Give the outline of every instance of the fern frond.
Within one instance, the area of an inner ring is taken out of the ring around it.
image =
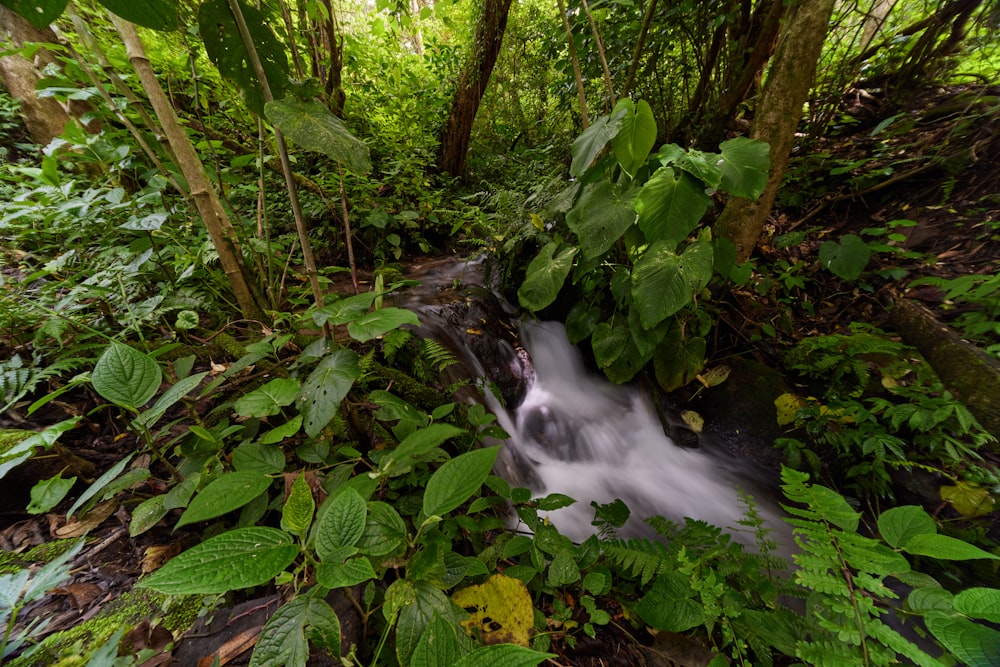
[[[439,374],[452,365],[458,363],[458,360],[452,352],[436,340],[427,338],[422,341],[421,353],[426,362]]]
[[[646,586],[655,576],[667,570],[670,564],[668,548],[662,543],[643,538],[632,538],[627,540],[617,539],[603,543],[603,554],[628,577],[639,578],[642,586]]]

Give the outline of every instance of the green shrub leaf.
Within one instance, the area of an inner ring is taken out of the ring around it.
[[[343,547],[352,547],[358,542],[365,530],[367,515],[367,504],[360,494],[351,487],[329,498],[320,510],[317,523],[315,537],[316,552],[322,560],[328,560]]]
[[[199,594],[218,594],[259,585],[266,583],[283,571],[299,555],[299,549],[287,533],[270,527],[249,527],[235,529],[213,537],[176,556],[160,569],[138,583],[139,587],[150,588],[169,595]]]
[[[927,613],[925,618],[928,629],[949,652],[969,667],[996,667],[996,659],[1000,654],[1000,633],[996,630],[959,617],[952,617],[940,612]]]
[[[945,560],[999,559],[1000,557],[961,540],[949,536],[936,534],[919,534],[914,536],[901,546],[902,550],[909,554],[925,556]]]
[[[557,244],[553,242],[543,247],[528,266],[525,279],[518,291],[519,303],[528,310],[535,312],[544,308],[555,300],[572,267],[572,260],[578,249],[571,246],[565,246],[557,252]]]
[[[607,252],[635,222],[636,214],[631,205],[622,199],[620,189],[605,180],[586,186],[577,204],[567,214],[566,223],[578,238],[584,261],[589,264],[601,259]]]
[[[33,25],[40,29],[46,28],[60,16],[68,4],[68,0],[5,0],[1,3],[26,19]]]
[[[977,588],[963,590],[954,597],[954,610],[973,618],[985,620],[994,623],[1000,623],[1000,590],[992,588]]]
[[[645,162],[656,141],[657,128],[651,107],[645,100],[640,100],[634,104],[628,98],[623,98],[616,106],[616,113],[619,106],[624,107],[626,112],[621,121],[619,129],[612,142],[615,155],[622,168],[630,177],[634,177],[637,171]]]
[[[423,455],[440,445],[447,440],[463,433],[461,429],[449,424],[433,424],[409,434],[382,463],[382,472],[390,475],[403,470],[410,466]]]
[[[347,349],[340,349],[323,358],[317,366],[310,374],[303,386],[298,400],[304,417],[304,432],[311,437],[317,435],[333,418],[338,412],[341,402],[361,373],[356,353]]]
[[[315,507],[315,502],[305,474],[301,472],[293,482],[287,499],[282,509],[282,517],[281,522],[283,528],[297,535],[304,535],[311,524]]]
[[[592,125],[583,131],[573,143],[571,149],[572,159],[570,169],[572,175],[578,177],[584,174],[593,162],[604,150],[607,145],[616,135],[629,109],[623,105],[617,105],[610,116],[603,116],[594,121]]]
[[[300,384],[296,379],[277,378],[268,382],[259,388],[240,397],[235,404],[235,413],[245,417],[265,417],[279,414],[282,407],[292,404],[296,398],[301,388]]]
[[[693,301],[694,296],[705,286],[712,276],[713,250],[710,242],[700,241],[691,244],[679,255],[674,253],[671,243],[659,241],[651,245],[636,263],[632,275],[632,296],[643,327],[649,330]]]
[[[453,664],[453,667],[533,667],[540,664],[546,660],[556,657],[554,654],[544,653],[513,644],[501,644],[497,645],[481,647],[472,651]]]
[[[129,527],[129,533],[130,537],[135,537],[145,532],[154,526],[166,516],[168,510],[164,507],[164,502],[166,498],[166,494],[161,494],[147,499],[134,508],[132,512]]]
[[[880,533],[887,543],[894,548],[899,548],[914,536],[924,534],[932,534],[937,532],[937,528],[932,517],[922,508],[917,506],[900,506],[888,510],[880,515],[878,519],[878,525]]]
[[[847,234],[839,242],[831,241],[824,242],[820,247],[818,255],[822,265],[838,277],[848,281],[854,281],[859,277],[866,267],[871,255],[871,250],[864,240],[853,234]]]
[[[669,250],[674,251],[679,243],[688,237],[698,224],[708,207],[710,199],[706,193],[704,184],[685,172],[669,167],[665,167],[658,170],[642,187],[635,202],[635,208],[638,214],[638,225],[649,242],[663,242]]]
[[[162,31],[172,31],[177,29],[179,19],[176,1],[168,0],[99,0],[102,5],[115,14],[135,24],[155,30]]]
[[[363,315],[355,320],[348,323],[348,333],[356,340],[360,342],[366,342],[404,325],[420,326],[419,320],[416,314],[404,308],[385,307]]]
[[[316,101],[304,101],[291,97],[283,99],[276,99],[263,106],[268,119],[286,135],[291,141],[302,147],[325,155],[360,176],[367,174],[372,168],[368,146],[352,134],[341,119],[337,118],[324,104]]]
[[[380,501],[369,501],[368,506],[368,515],[364,531],[355,545],[359,552],[373,556],[385,556],[393,552],[403,545],[407,530],[406,524],[396,510],[392,506]]]
[[[105,349],[95,365],[91,378],[95,391],[105,399],[118,406],[136,411],[143,405],[150,400],[159,388],[162,380],[162,372],[158,364],[148,355],[121,343],[114,342]]]
[[[737,137],[720,143],[722,177],[721,186],[725,191],[735,196],[756,199],[763,193],[767,183],[770,164],[769,155],[769,147],[767,143],[743,137]]]
[[[691,597],[693,593],[685,577],[679,573],[670,572],[659,575],[653,586],[639,602],[635,611],[643,621],[656,628],[671,632],[683,632],[704,623],[704,611]]]
[[[211,482],[194,497],[176,524],[178,528],[189,524],[214,518],[240,508],[267,490],[271,483],[270,478],[256,471],[236,471],[225,473]]]
[[[308,663],[310,642],[334,655],[340,656],[341,632],[339,618],[332,608],[320,596],[307,594],[295,597],[273,614],[261,631],[251,658],[250,667],[305,667]]]
[[[499,447],[490,447],[471,451],[445,462],[428,480],[423,499],[423,511],[426,516],[443,515],[457,508],[472,496],[481,486],[490,472],[495,461]]]
[[[50,478],[37,482],[30,490],[30,501],[26,509],[29,514],[38,514],[48,512],[64,499],[76,482],[77,477],[62,478],[60,473]]]
[[[347,588],[376,578],[376,574],[368,558],[351,558],[343,563],[320,563],[316,569],[316,580],[320,585],[330,589]]]

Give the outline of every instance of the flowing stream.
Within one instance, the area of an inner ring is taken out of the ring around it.
[[[406,304],[419,310],[424,334],[446,343],[463,361],[469,377],[486,379],[476,397],[486,403],[510,436],[498,460],[498,470],[513,484],[530,488],[535,498],[557,492],[574,498],[577,503],[549,514],[562,534],[581,542],[594,532],[592,502],[608,503],[621,498],[632,512],[621,536],[655,536],[643,519],[657,514],[680,524],[686,516],[732,530],[737,541],[753,544],[753,532],[737,524],[746,512],[739,491],[752,495],[758,512],[787,547],[787,525],[781,522],[773,485],[752,463],[713,446],[681,447],[668,438],[650,401],[636,385],[616,385],[586,368],[582,353],[568,341],[563,325],[555,322],[517,322],[509,318],[512,309],[478,284],[478,266],[445,264],[421,273],[424,288],[408,297]]]

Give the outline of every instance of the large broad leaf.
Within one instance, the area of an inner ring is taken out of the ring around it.
[[[280,100],[276,99],[267,103],[264,108],[267,118],[292,141],[303,148],[324,154],[344,166],[356,175],[366,175],[372,168],[368,146],[353,135],[342,121],[338,118],[322,103],[314,101],[303,101],[293,97]]]
[[[616,158],[624,171],[630,176],[634,178],[637,171],[645,162],[656,141],[657,129],[651,108],[646,101],[640,100],[637,104],[633,104],[630,99],[624,98],[616,105],[615,112],[620,107],[624,107],[626,112],[618,132],[614,138],[612,143]]]
[[[416,581],[407,586],[407,596],[411,601],[400,608],[396,629],[396,653],[401,665],[409,664],[410,657],[413,653],[420,638],[427,626],[436,614],[453,622],[457,621],[457,614],[451,602],[442,592],[427,581]],[[389,592],[385,595],[389,598]]]
[[[318,593],[296,596],[272,615],[259,634],[250,662],[251,667],[304,667],[308,664],[310,642],[329,651],[333,655],[340,656],[341,631],[339,619],[336,613]]]
[[[567,245],[556,253],[557,245],[553,242],[543,247],[528,266],[525,279],[518,291],[519,304],[530,311],[538,311],[553,303],[572,267],[572,260],[578,249]]]
[[[666,166],[658,171],[641,189],[635,203],[635,207],[638,213],[638,225],[650,242],[662,241],[670,244],[672,250],[696,228],[711,200],[705,192],[705,186],[689,174]]]
[[[824,242],[820,247],[818,255],[823,266],[842,279],[850,281],[856,280],[866,268],[871,255],[871,250],[864,240],[853,234],[847,234],[839,242],[831,241]]]
[[[272,479],[256,471],[236,471],[226,473],[209,483],[190,503],[176,524],[178,528],[185,525],[218,517],[245,505],[265,491],[270,485]]]
[[[352,547],[359,541],[366,527],[367,503],[356,490],[349,488],[327,499],[325,506],[320,510],[315,531],[315,543],[317,554],[322,560],[328,561],[344,547]]]
[[[102,5],[118,16],[138,25],[160,31],[172,31],[177,29],[179,21],[177,3],[173,0],[98,0]]]
[[[639,602],[635,609],[640,618],[648,624],[658,629],[670,632],[683,632],[699,625],[706,621],[702,607],[692,599],[693,592],[684,575],[676,572],[669,572],[659,575],[653,586]]]
[[[625,350],[629,341],[629,329],[624,317],[619,317],[609,322],[602,322],[596,325],[592,334],[591,343],[595,359],[600,368],[607,368],[619,358]]]
[[[451,438],[464,433],[461,429],[449,424],[435,423],[416,431],[405,437],[391,454],[383,459],[381,466],[381,473],[391,475],[402,471],[409,467],[423,455],[429,452]]]
[[[291,405],[297,397],[301,387],[298,380],[287,378],[276,378],[255,390],[240,397],[235,404],[235,410],[238,415],[246,417],[265,417],[279,414],[282,407]]]
[[[496,645],[480,647],[463,656],[451,667],[534,667],[551,658],[556,658],[554,654],[544,653],[513,644],[500,644]]]
[[[205,0],[200,7],[198,17],[200,32],[208,55],[223,76],[234,83],[240,90],[248,107],[259,116],[264,116],[265,97],[256,73],[250,64],[248,54],[227,0]],[[268,26],[269,21],[262,12],[253,7],[241,2],[240,7],[265,74],[273,99],[281,99],[288,84],[288,65],[285,51]]]
[[[452,599],[462,608],[469,611],[471,617],[465,625],[490,644],[509,643],[529,647],[533,625],[534,613],[531,595],[523,582],[518,579],[500,574],[495,574],[482,584],[470,586],[454,593]]]
[[[218,594],[267,583],[290,565],[299,554],[299,547],[293,543],[293,538],[285,532],[270,527],[249,527],[232,530],[211,538],[178,555],[159,570],[139,582],[138,587],[153,589],[171,595],[198,594]]]
[[[924,533],[912,536],[901,547],[904,552],[914,555],[920,555],[945,560],[1000,559],[1000,557],[962,540],[944,535]]]
[[[651,245],[636,263],[632,275],[632,295],[643,328],[651,329],[692,302],[693,298],[708,282],[712,276],[713,252],[711,243],[707,241],[698,241],[689,245],[680,255],[673,253],[673,243],[661,241]]]
[[[578,238],[584,259],[588,263],[601,259],[614,244],[636,220],[635,210],[621,198],[619,189],[606,179],[586,187],[578,202],[566,216],[567,224]]]
[[[459,660],[463,653],[454,625],[435,614],[433,619],[426,627],[413,651],[409,667],[436,667],[444,665],[452,666]]]
[[[397,511],[389,504],[379,501],[369,501],[367,519],[364,531],[354,546],[358,549],[360,553],[372,556],[385,556],[395,551],[403,545],[407,532],[407,526]]]
[[[571,150],[572,156],[570,171],[573,176],[579,177],[583,175],[592,163],[616,135],[628,111],[625,106],[617,106],[611,116],[603,116],[599,118],[589,127],[573,142]]]
[[[769,147],[767,143],[742,137],[736,137],[720,144],[722,177],[721,186],[727,192],[736,196],[757,199],[766,187],[770,163],[769,158]]]
[[[965,590],[957,594],[954,598],[954,609],[970,617],[984,620],[994,623],[1000,623],[1000,589],[978,587]]]
[[[342,401],[361,372],[356,353],[346,349],[341,349],[324,358],[310,374],[305,382],[299,397],[299,404],[304,417],[304,431],[311,437],[319,433],[336,415]]]
[[[997,663],[997,656],[1000,656],[1000,633],[995,629],[975,623],[965,618],[952,617],[940,612],[931,612],[926,615],[926,623],[932,634],[946,649],[963,663],[971,667],[995,667]]]
[[[334,325],[341,325],[355,320],[365,315],[373,304],[377,295],[375,292],[368,292],[340,299],[317,310],[313,313],[313,318],[317,325],[322,326],[328,322]]]
[[[409,310],[403,308],[385,307],[361,316],[348,324],[348,333],[356,340],[360,342],[366,342],[404,325],[419,326],[419,320],[416,314]]]
[[[94,388],[102,397],[120,407],[136,410],[150,400],[159,388],[162,378],[162,372],[157,362],[147,355],[131,347],[117,342],[112,342],[97,361],[91,377]]]
[[[492,468],[500,447],[491,447],[475,450],[465,453],[446,462],[431,476],[427,483],[423,499],[423,513],[428,516],[445,514],[455,509],[471,497],[481,486]]]
[[[68,0],[0,0],[0,3],[26,19],[34,26],[41,29],[46,27],[60,16],[68,3]]]
[[[892,547],[900,547],[916,535],[937,533],[937,527],[932,517],[922,508],[918,506],[899,506],[883,512],[878,518],[879,531],[884,540]]]
[[[690,382],[704,368],[707,346],[707,341],[702,337],[685,338],[680,327],[672,327],[655,350],[653,357],[655,375],[660,386],[666,391],[672,391]]]

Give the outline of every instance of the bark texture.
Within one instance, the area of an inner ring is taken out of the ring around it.
[[[484,0],[481,14],[472,46],[472,53],[460,76],[449,116],[442,131],[437,163],[438,171],[456,176],[461,175],[464,170],[475,117],[499,54],[512,0]]]
[[[753,251],[776,197],[789,158],[802,109],[814,80],[816,66],[827,31],[835,0],[799,0],[789,10],[763,91],[755,110],[755,117],[750,136],[770,144],[770,168],[768,184],[758,201],[737,197],[731,198],[714,226],[715,235],[727,238],[736,246],[737,262],[745,261]]]

